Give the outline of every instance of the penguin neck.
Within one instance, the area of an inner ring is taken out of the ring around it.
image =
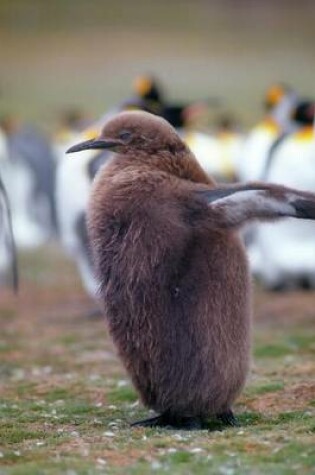
[[[165,150],[161,150],[151,154],[140,151],[136,154],[132,153],[120,154],[115,157],[112,163],[112,173],[114,174],[126,169],[141,172],[159,172],[168,174],[168,175],[198,183],[211,184],[215,185],[215,183],[205,172],[201,167],[195,157],[186,146],[182,150],[175,153]]]

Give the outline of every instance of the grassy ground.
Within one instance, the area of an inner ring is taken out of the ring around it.
[[[315,392],[314,332],[315,320],[314,293],[269,294],[257,289],[255,295],[255,341],[252,373],[245,390],[235,408],[240,421],[240,428],[223,430],[219,425],[212,425],[212,431],[189,432],[143,429],[130,429],[128,422],[147,415],[147,411],[141,406],[115,354],[102,319],[88,317],[94,306],[85,296],[73,267],[55,247],[21,257],[23,283],[18,303],[15,307],[9,292],[1,292],[0,323],[1,382],[0,475],[83,474],[193,474],[315,474],[314,434]]]

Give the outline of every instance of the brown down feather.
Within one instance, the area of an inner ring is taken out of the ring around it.
[[[132,133],[129,141],[115,147],[118,153],[96,178],[89,205],[88,224],[98,278],[100,283],[100,294],[110,332],[123,362],[144,404],[158,412],[168,411],[175,415],[208,417],[228,410],[244,385],[249,365],[250,343],[250,281],[246,256],[241,242],[235,231],[211,227],[211,211],[205,202],[192,193],[195,184],[206,185],[207,189],[216,187],[215,182],[208,177],[172,127],[163,120],[145,113],[129,112],[118,115],[104,127],[101,139],[119,139],[121,131]]]

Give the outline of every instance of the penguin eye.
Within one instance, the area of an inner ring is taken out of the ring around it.
[[[131,137],[131,135],[132,135],[130,131],[123,131],[119,133],[119,138],[124,141],[128,141]]]

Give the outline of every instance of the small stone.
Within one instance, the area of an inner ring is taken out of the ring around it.
[[[182,436],[181,434],[174,434],[173,437],[173,439],[180,441],[184,441],[188,439],[190,437],[186,436]]]
[[[177,451],[177,449],[176,448],[172,448],[172,447],[168,449],[167,452],[170,453],[176,453]]]
[[[92,381],[97,381],[101,379],[101,376],[98,374],[92,374],[89,376],[89,380]]]
[[[196,448],[192,448],[190,451],[191,453],[195,453],[195,454],[203,452],[203,449],[198,447],[194,447]]]
[[[93,420],[93,424],[98,425],[102,425],[103,423],[100,419],[94,418]]]
[[[128,407],[133,408],[137,407],[138,405],[139,407],[139,400],[135,401],[135,402],[128,405]]]
[[[115,433],[110,431],[105,431],[103,434],[103,436],[110,437],[115,437]]]

